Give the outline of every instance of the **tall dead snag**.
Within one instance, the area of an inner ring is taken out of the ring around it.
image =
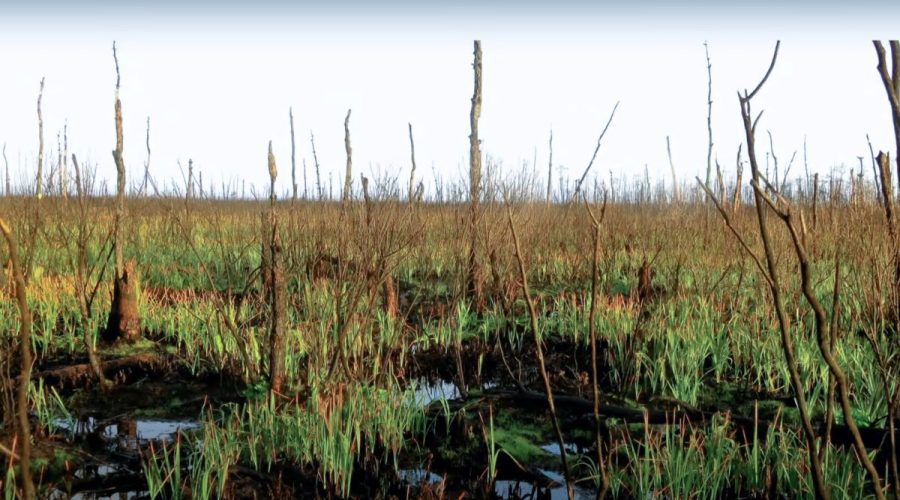
[[[553,133],[551,128],[549,139],[549,147],[548,172],[547,179],[546,202],[547,206],[551,205],[552,199],[552,173],[553,161],[552,163],[553,155]]]
[[[482,164],[480,145],[480,140],[478,134],[478,123],[481,114],[482,98],[482,53],[480,40],[474,40],[474,89],[471,101],[470,122],[470,173],[469,177],[470,185],[469,197],[470,201],[469,234],[470,240],[467,272],[466,277],[466,296],[477,304],[481,304],[483,300],[483,289],[481,271],[477,258],[478,226],[480,211]]]
[[[813,205],[813,230],[816,231],[818,227],[818,209],[819,187],[819,174],[815,173],[813,176],[813,199],[812,197]]]
[[[351,198],[352,176],[352,151],[350,139],[349,122],[352,110],[348,109],[348,111],[344,121],[345,137],[346,167],[344,185],[342,195],[342,203],[346,203]]]
[[[296,177],[296,163],[295,158],[296,152],[294,128],[294,120],[291,106],[289,110],[290,127],[291,145],[291,160],[292,192],[292,201],[296,202],[298,195],[298,185]]]
[[[880,168],[877,161],[871,141],[868,134],[866,134],[867,143],[870,153],[873,175],[873,181],[875,186],[876,198],[879,204],[882,204],[882,200],[877,196],[882,193],[881,181]]]
[[[305,158],[302,160],[303,176],[303,198],[304,200],[308,199],[307,173],[307,167],[306,163]]]
[[[410,177],[408,189],[408,202],[413,204],[415,197],[415,173],[416,169],[415,150],[413,136],[413,131],[411,123],[408,123],[409,139],[410,144],[411,164]]]
[[[146,123],[146,147],[147,155],[146,160],[144,164],[144,175],[140,191],[141,196],[146,196],[149,182],[149,171],[151,155],[150,140],[150,118],[148,115]]]
[[[284,273],[281,255],[282,247],[277,225],[275,183],[277,176],[277,167],[270,140],[268,148],[268,167],[270,179],[270,231],[268,237],[268,246],[265,250],[268,254],[268,275],[267,300],[270,310],[270,351],[269,355],[270,379],[270,388],[275,393],[282,392],[284,373],[284,353],[285,289]]]
[[[796,362],[793,341],[790,332],[789,318],[783,304],[781,288],[779,282],[776,260],[767,222],[765,201],[761,190],[754,188],[755,204],[760,234],[764,249],[767,265],[768,284],[776,312],[781,334],[782,347],[801,418],[807,443],[807,448],[816,496],[820,498],[830,498],[830,493],[825,483],[821,465],[816,448],[816,436],[810,420],[805,391]],[[759,115],[754,121],[751,117],[751,101],[765,83],[774,68],[780,45],[780,40],[776,45],[770,65],[765,75],[752,92],[738,93],[742,118],[748,147],[747,151],[751,170],[751,178],[754,185],[758,184],[761,177],[755,152],[755,130]]]
[[[727,189],[726,187],[722,170],[717,158],[715,162],[716,168],[716,175],[718,187],[718,193],[719,199],[724,200],[726,197]]]
[[[60,160],[58,165],[59,171],[59,187],[60,193],[63,199],[68,199],[68,187],[67,164],[67,151],[68,147],[67,140],[67,121],[64,125],[63,134],[63,144],[60,150]]]
[[[546,367],[541,334],[539,328],[537,312],[529,288],[526,269],[520,243],[514,222],[509,202],[504,192],[504,197],[509,227],[513,237],[514,247],[522,289],[528,308],[531,327],[547,402],[557,438],[567,487],[568,499],[574,498],[574,485],[570,473],[564,439],[556,410],[555,402],[549,376]]]
[[[878,57],[878,71],[885,88],[888,99],[891,107],[895,137],[897,174],[898,180],[900,180],[900,41],[896,40],[890,41],[892,67],[890,74],[888,71],[885,50],[881,42],[877,40],[873,41]]]
[[[28,391],[30,384],[33,359],[31,348],[31,329],[32,319],[27,300],[25,282],[18,255],[17,245],[9,225],[0,217],[0,229],[6,241],[12,266],[17,304],[20,316],[19,342],[20,358],[20,374],[16,400],[17,432],[22,445],[19,456],[23,485],[23,495],[25,499],[30,500],[35,498],[35,491],[32,478],[30,461],[31,451],[31,435],[28,411]]]
[[[320,172],[320,166],[318,161],[317,156],[315,145],[313,132],[310,130],[310,140],[314,164],[316,179],[316,195],[318,200],[322,199],[323,195]]]
[[[44,77],[41,78],[39,94],[37,101],[38,132],[39,136],[39,142],[38,159],[36,181],[36,195],[39,200],[43,197],[43,170],[44,148],[43,123],[41,105],[44,86]]]
[[[115,259],[115,270],[113,298],[106,328],[102,337],[105,342],[114,342],[119,341],[132,342],[140,338],[140,323],[137,294],[137,277],[133,260],[125,261],[124,255],[125,239],[122,233],[125,211],[126,174],[123,153],[122,107],[119,95],[120,85],[120,75],[115,42],[113,42],[113,51],[116,73],[115,111],[116,147],[112,153],[117,171],[117,191],[113,233],[113,240]]]
[[[710,185],[711,179],[713,143],[712,124],[711,118],[712,116],[712,107],[713,103],[712,96],[712,78],[710,56],[709,58],[708,42],[704,42],[704,47],[705,51],[707,71],[708,75],[707,112],[708,145],[707,154],[707,165],[705,181],[707,186]]]
[[[194,196],[194,186],[193,163],[192,159],[188,159],[188,173],[186,189],[186,200],[191,200]]]
[[[675,203],[680,203],[681,199],[679,186],[677,180],[676,173],[672,157],[670,144],[670,140],[669,136],[666,136],[666,141],[668,161],[670,166],[671,173],[673,185],[673,197],[672,201]]]

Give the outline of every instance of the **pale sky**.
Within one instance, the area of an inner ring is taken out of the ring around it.
[[[511,174],[536,156],[541,180],[546,175],[548,134],[553,128],[555,169],[577,178],[589,161],[598,136],[615,102],[621,103],[593,168],[599,177],[642,174],[646,163],[653,178],[669,180],[665,138],[670,135],[677,174],[684,180],[705,172],[707,78],[703,42],[708,40],[713,67],[713,121],[715,152],[727,174],[733,173],[735,152],[743,137],[736,91],[754,86],[765,72],[776,38],[783,42],[773,76],[754,102],[756,111],[765,109],[757,142],[760,159],[768,149],[767,129],[772,132],[782,165],[798,150],[793,172],[802,173],[802,144],[807,136],[810,170],[825,172],[835,165],[857,168],[857,156],[868,155],[865,135],[869,133],[876,149],[893,150],[891,121],[871,39],[897,37],[900,8],[874,0],[845,7],[837,3],[743,3],[725,9],[712,2],[551,3],[494,1],[481,10],[468,1],[448,6],[401,1],[381,6],[356,2],[264,2],[252,9],[237,3],[122,3],[101,0],[78,6],[58,2],[0,3],[0,144],[5,143],[14,179],[34,173],[38,145],[36,100],[41,77],[46,77],[43,107],[47,164],[56,161],[56,135],[68,121],[69,151],[97,164],[101,177],[114,179],[114,72],[111,43],[118,41],[125,131],[124,155],[132,182],[143,176],[145,120],[151,119],[151,173],[162,182],[181,177],[176,161],[192,159],[208,183],[237,178],[265,185],[267,142],[272,139],[280,168],[279,189],[289,190],[290,150],[288,107],[293,106],[297,136],[297,169],[306,158],[311,192],[314,185],[309,135],[313,131],[324,179],[331,171],[337,191],[344,170],[343,118],[350,107],[355,174],[397,173],[404,187],[409,173],[408,121],[413,124],[419,175],[431,189],[434,169],[448,180],[464,180],[467,172],[470,97],[472,93],[472,39],[482,39],[484,84],[481,128],[482,148]]]

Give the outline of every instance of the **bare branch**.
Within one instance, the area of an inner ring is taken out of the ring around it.
[[[598,138],[596,146],[590,161],[577,183],[570,202],[578,197],[577,196],[581,191],[581,187],[595,160],[601,145],[603,137],[604,137],[611,123],[619,105],[617,101],[611,112],[607,122]]]
[[[759,91],[765,83],[771,74],[774,68],[777,58],[780,46],[780,39],[776,43],[772,58],[768,69],[763,78],[750,94],[746,95],[745,99],[748,100],[752,99]]]

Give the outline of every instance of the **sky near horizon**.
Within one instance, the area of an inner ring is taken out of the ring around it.
[[[876,149],[893,150],[890,110],[877,71],[872,38],[897,37],[900,3],[874,0],[852,4],[807,1],[783,2],[597,2],[459,2],[265,1],[253,3],[197,1],[123,2],[0,1],[0,144],[5,143],[13,178],[33,175],[38,147],[36,101],[40,79],[46,77],[43,104],[46,164],[56,162],[57,134],[68,123],[69,152],[96,164],[101,178],[114,179],[111,151],[115,142],[113,107],[115,74],[110,44],[117,42],[122,79],[126,161],[132,181],[143,175],[146,119],[151,119],[151,173],[160,181],[182,178],[178,165],[189,160],[218,188],[221,180],[244,179],[262,186],[266,180],[266,145],[272,139],[280,171],[279,190],[289,190],[290,148],[288,108],[294,108],[298,172],[305,158],[312,192],[310,132],[314,133],[325,183],[330,172],[337,191],[344,170],[343,120],[349,108],[355,177],[398,174],[404,187],[409,171],[408,123],[413,123],[418,174],[431,189],[435,171],[450,182],[466,180],[473,39],[482,39],[484,90],[480,136],[483,150],[511,174],[537,159],[540,179],[546,175],[549,133],[552,128],[555,173],[578,177],[589,161],[599,135],[616,101],[621,103],[593,167],[598,177],[642,175],[646,164],[652,178],[670,180],[665,136],[671,136],[673,161],[681,181],[705,172],[707,141],[707,77],[703,41],[708,41],[712,64],[714,153],[727,173],[734,171],[735,153],[743,137],[736,91],[754,86],[765,72],[776,39],[783,40],[778,62],[766,87],[754,101],[754,110],[766,110],[758,130],[757,151],[761,158],[769,148],[767,130],[773,133],[775,153],[784,165],[796,150],[795,174],[802,170],[803,141],[806,137],[810,171],[826,172],[836,164],[858,169],[858,156],[868,156],[867,133]]]

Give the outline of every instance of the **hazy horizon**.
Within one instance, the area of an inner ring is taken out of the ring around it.
[[[783,40],[779,61],[769,82],[755,102],[755,110],[765,110],[756,147],[761,157],[770,149],[766,132],[771,130],[780,164],[785,166],[794,151],[799,151],[792,172],[801,173],[803,138],[807,137],[810,171],[826,172],[835,164],[858,169],[857,156],[866,156],[864,175],[871,180],[866,133],[876,149],[894,152],[889,105],[877,73],[872,38],[890,37],[900,6],[872,1],[850,7],[837,3],[745,3],[722,7],[710,2],[585,3],[493,2],[482,8],[469,1],[448,6],[431,2],[393,2],[376,7],[363,2],[264,2],[250,7],[236,2],[138,3],[89,2],[76,6],[58,2],[0,3],[0,138],[6,145],[13,176],[33,175],[38,146],[36,104],[40,79],[46,77],[43,105],[46,172],[56,160],[57,133],[68,122],[69,152],[97,163],[100,177],[113,179],[113,101],[115,78],[111,46],[116,39],[121,67],[126,161],[131,182],[143,174],[146,118],[151,120],[151,174],[160,181],[182,178],[176,163],[190,160],[218,190],[221,181],[240,178],[263,186],[267,142],[272,139],[280,169],[279,190],[290,187],[289,107],[293,107],[296,132],[298,180],[302,191],[302,159],[312,168],[309,134],[313,131],[325,182],[330,171],[338,186],[344,169],[343,118],[350,108],[355,179],[378,172],[398,175],[404,187],[409,174],[408,122],[413,124],[419,177],[432,189],[433,171],[450,180],[466,180],[472,71],[472,39],[482,39],[484,57],[483,150],[512,174],[536,157],[541,181],[546,175],[549,132],[554,130],[554,183],[561,171],[577,178],[587,164],[612,107],[621,102],[593,169],[599,179],[643,174],[645,164],[653,179],[670,181],[665,139],[671,137],[673,160],[682,183],[706,171],[707,76],[703,42],[708,41],[712,61],[714,152],[729,176],[742,134],[736,91],[755,85],[766,69],[776,39]]]

